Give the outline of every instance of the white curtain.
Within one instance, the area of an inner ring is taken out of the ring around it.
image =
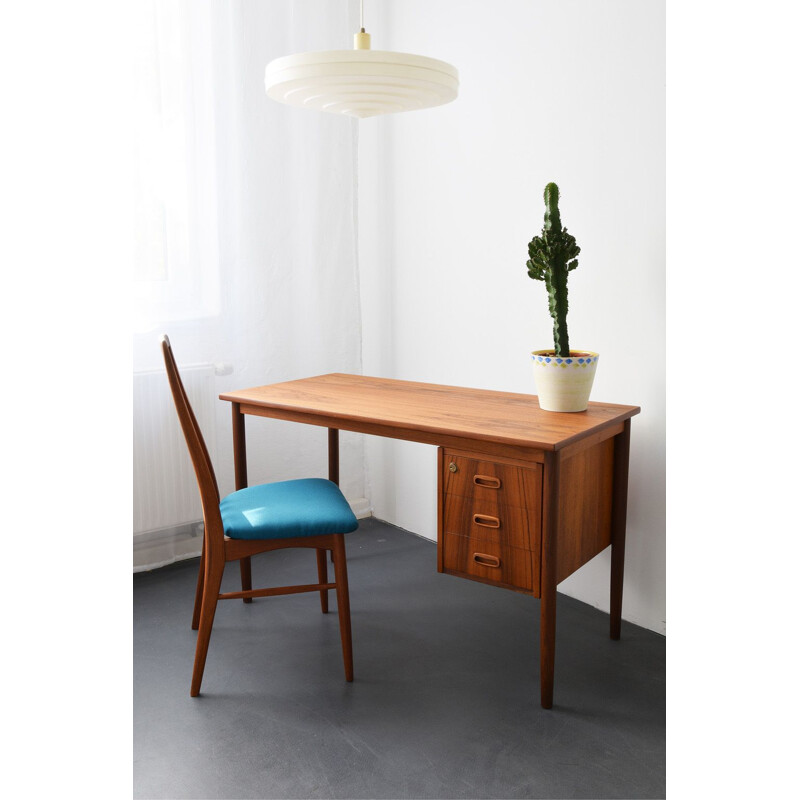
[[[357,122],[344,117],[308,112],[277,104],[266,97],[263,85],[264,67],[274,58],[297,51],[348,48],[358,24],[358,0],[241,0],[234,2],[203,0],[144,0],[138,4],[136,250],[134,289],[133,375],[163,368],[158,340],[168,332],[180,366],[202,364],[216,366],[212,393],[336,371],[361,372],[361,346],[356,217]],[[248,419],[248,462],[250,483],[326,473],[325,430],[279,422]],[[217,399],[210,443],[222,494],[233,490],[230,407]],[[353,504],[364,496],[363,455],[359,436],[341,435],[342,489]],[[138,418],[164,413],[139,398]],[[135,481],[134,504],[153,501]]]

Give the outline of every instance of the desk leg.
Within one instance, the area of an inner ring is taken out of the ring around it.
[[[328,428],[328,466],[329,480],[339,486],[339,433],[338,429]]]
[[[339,484],[339,433],[338,429],[328,428],[328,471],[329,479],[338,486]],[[327,583],[327,575],[326,550],[317,550],[318,578],[320,583]],[[320,594],[321,608],[323,613],[328,613],[328,590],[321,590]],[[334,554],[331,550],[330,557],[331,561],[334,562]]]
[[[245,427],[245,415],[240,412],[240,405],[232,402],[232,419],[235,487],[237,491],[247,486],[247,473]],[[250,556],[239,559],[242,589],[244,591],[252,589],[251,564]],[[243,603],[252,603],[252,598],[243,598]]]
[[[246,439],[245,436],[245,415],[240,412],[240,405],[237,403],[232,403],[232,416],[233,446],[235,481],[235,489],[238,490],[247,487]]]
[[[626,528],[627,490],[628,482],[630,439],[630,420],[625,420],[623,432],[614,437],[614,464],[611,533],[612,548],[611,561],[610,606],[610,638],[617,641],[620,637]]]
[[[554,678],[556,623],[557,554],[559,513],[560,454],[556,451],[545,455],[544,474],[541,579],[540,622],[540,668],[541,702],[542,707],[548,709],[552,707]]]

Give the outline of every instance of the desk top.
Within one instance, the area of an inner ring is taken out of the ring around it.
[[[535,395],[519,394],[336,373],[220,394],[220,399],[240,404],[240,412],[428,443],[445,443],[456,440],[486,442],[540,450],[559,450],[606,428],[617,425],[640,412],[640,407],[592,402],[585,412],[566,413],[542,411]]]

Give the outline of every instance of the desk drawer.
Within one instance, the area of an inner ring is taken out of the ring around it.
[[[443,537],[443,571],[487,583],[516,589],[538,596],[538,574],[534,577],[534,553],[485,539],[445,533]]]
[[[443,529],[444,533],[475,537],[509,545],[520,549],[531,550],[535,549],[538,542],[538,519],[533,522],[535,530],[531,530],[528,512],[525,508],[505,505],[499,501],[502,496],[496,493],[487,497],[471,498],[461,496],[457,494],[444,494]]]
[[[531,464],[530,468],[456,455],[444,452],[442,486],[444,493],[530,510],[539,510],[541,501],[541,488],[542,472],[539,464]]]

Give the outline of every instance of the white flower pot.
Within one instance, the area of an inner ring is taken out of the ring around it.
[[[599,356],[596,352],[571,350],[568,358],[555,357],[553,349],[533,351],[534,375],[540,406],[543,410],[561,412],[581,412],[587,408]]]

